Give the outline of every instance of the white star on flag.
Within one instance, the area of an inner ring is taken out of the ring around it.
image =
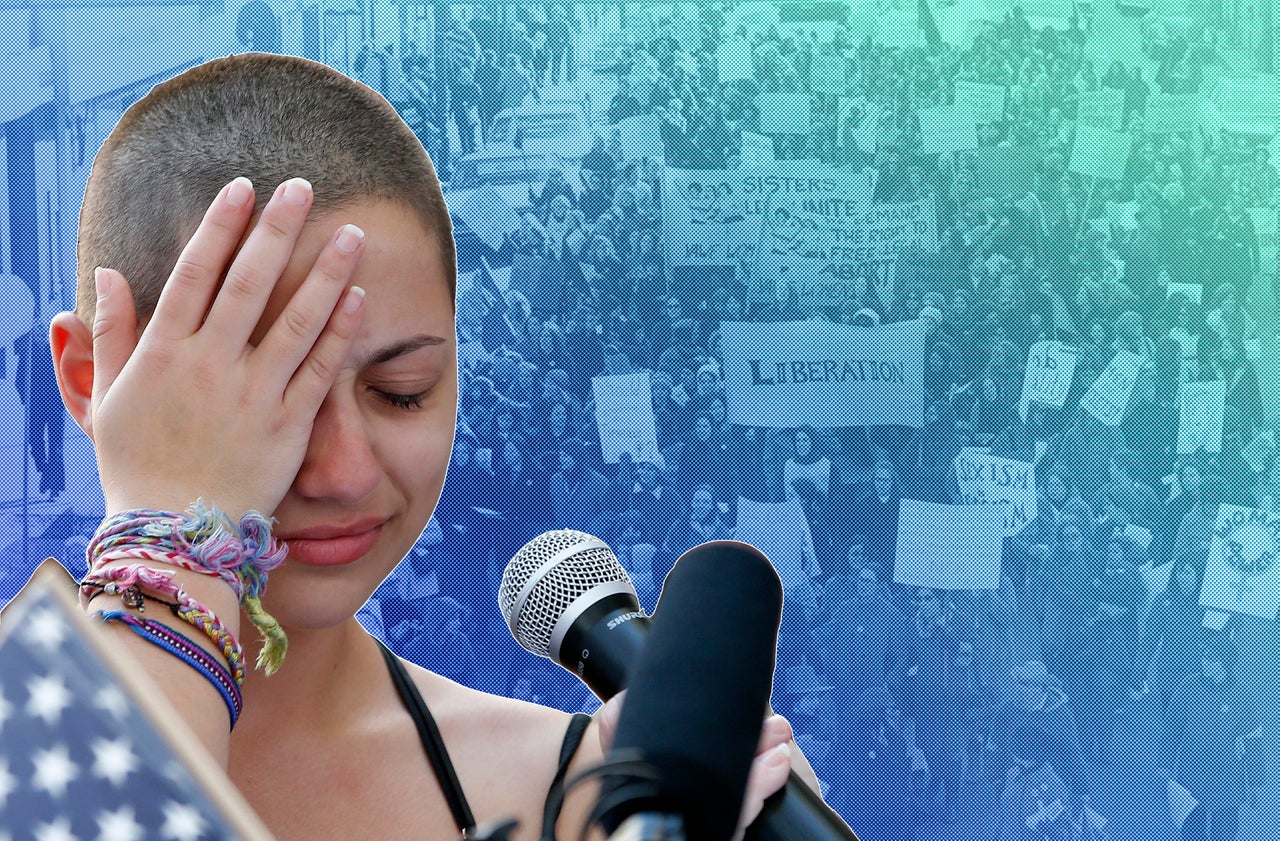
[[[78,770],[70,758],[67,746],[59,744],[50,749],[37,751],[33,758],[35,770],[33,782],[36,787],[55,797],[62,797],[65,793],[68,784],[78,776]]]
[[[188,805],[170,801],[163,809],[164,823],[161,829],[163,837],[175,841],[198,841],[204,830],[204,821],[197,810]]]
[[[126,805],[114,811],[101,814],[97,819],[99,830],[98,841],[140,841],[145,835],[143,827],[137,822],[133,808]]]
[[[17,790],[20,781],[10,771],[8,762],[0,757],[0,808],[3,808],[10,794]],[[0,841],[4,838],[0,835]]]
[[[48,725],[52,726],[56,724],[62,712],[71,702],[71,694],[62,678],[56,674],[44,677],[34,678],[28,684],[29,699],[26,708],[27,714],[41,719]]]
[[[107,780],[117,787],[123,784],[128,774],[137,769],[138,761],[127,738],[122,737],[114,740],[96,739],[92,746],[95,759],[92,771],[95,776]]]
[[[35,841],[77,841],[71,830],[69,820],[65,817],[59,817],[53,821],[37,827],[35,831]]]
[[[50,652],[58,648],[65,638],[66,632],[65,624],[53,609],[46,609],[33,613],[23,630],[26,640]]]

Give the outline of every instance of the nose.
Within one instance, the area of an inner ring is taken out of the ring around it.
[[[306,454],[293,484],[293,492],[307,499],[342,504],[355,504],[367,498],[378,485],[381,470],[373,449],[366,423],[354,399],[340,395],[335,390],[326,397],[315,419]]]

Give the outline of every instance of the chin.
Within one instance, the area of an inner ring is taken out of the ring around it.
[[[317,630],[338,626],[351,619],[395,566],[395,561],[383,561],[371,553],[359,561],[339,567],[309,567],[299,564],[291,565],[287,562],[271,574],[263,603],[264,608],[279,621],[287,634],[292,630]]]

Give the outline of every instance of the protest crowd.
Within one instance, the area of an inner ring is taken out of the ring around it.
[[[944,38],[926,14],[907,37],[870,37],[851,20],[808,29],[737,17],[728,5],[589,4],[458,5],[434,57],[362,53],[354,71],[399,106],[436,161],[456,220],[459,245],[460,421],[444,495],[425,534],[360,616],[400,654],[454,680],[576,711],[596,703],[571,675],[518,649],[493,605],[504,565],[525,542],[553,527],[597,534],[615,550],[650,612],[677,557],[703,541],[736,537],[768,547],[787,588],[774,697],[823,783],[826,798],[863,839],[1236,838],[1267,777],[1263,710],[1242,669],[1246,628],[1277,640],[1276,604],[1206,612],[1205,589],[1241,592],[1272,580],[1280,473],[1266,365],[1276,333],[1257,291],[1273,295],[1277,171],[1268,133],[1203,115],[1226,68],[1219,29],[1144,23],[1140,56],[1099,53],[1089,20],[1036,21],[1015,9],[962,38]],[[756,411],[732,378],[752,329],[804,322],[814,337],[812,361],[752,369],[756,384],[879,379],[913,392],[916,422],[838,422],[843,409]],[[595,141],[565,167],[543,167],[512,196],[464,177],[468,162],[489,147],[503,111],[555,102],[586,75],[616,83],[588,110]],[[904,552],[900,544],[981,507],[992,538],[947,559]],[[840,337],[899,326],[923,337],[879,368],[841,364]],[[919,566],[952,566],[930,586]]]

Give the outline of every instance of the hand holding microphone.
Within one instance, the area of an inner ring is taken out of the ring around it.
[[[582,679],[598,697],[607,700],[628,684],[630,669],[643,651],[649,624],[625,570],[607,544],[581,531],[562,530],[545,533],[526,544],[507,565],[499,594],[499,604],[515,639],[528,651],[556,662]],[[746,833],[750,841],[856,841],[856,837],[839,816],[792,771],[784,789],[769,797],[760,816]],[[721,541],[703,546],[719,546],[720,587],[727,598],[718,619],[728,629],[743,624],[737,605],[749,604],[753,597],[735,577],[735,566],[743,551],[760,554],[744,544]],[[766,646],[772,659],[778,625],[775,621],[772,632],[776,635]],[[669,608],[665,589],[658,611]],[[717,678],[715,670],[705,675],[708,682]],[[685,640],[686,645],[701,645],[700,640]],[[693,612],[708,612],[695,605]]]

